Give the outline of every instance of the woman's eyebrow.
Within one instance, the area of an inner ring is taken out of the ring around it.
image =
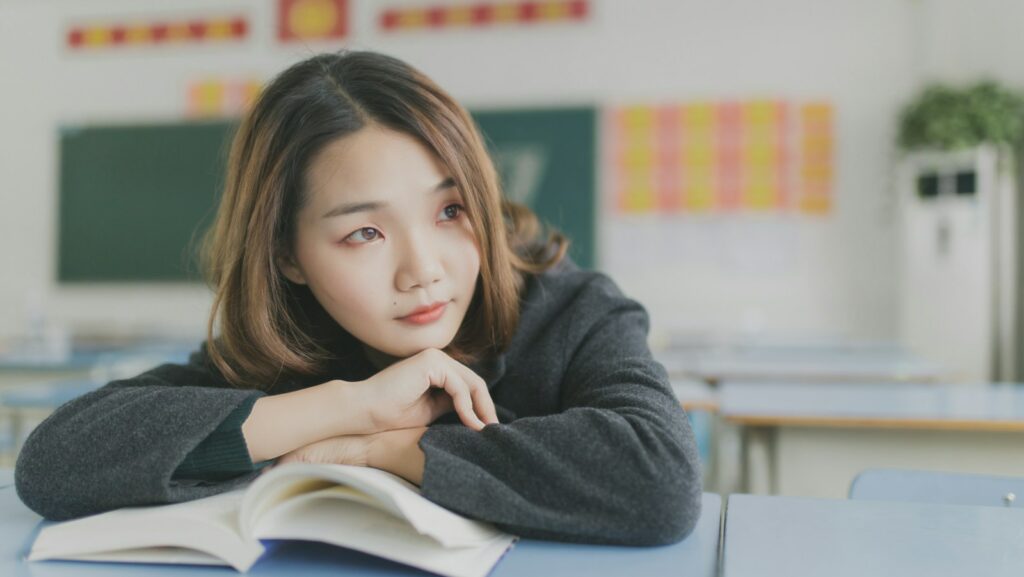
[[[337,205],[322,215],[323,219],[331,218],[361,212],[371,212],[389,206],[389,203],[384,201],[361,201],[363,202],[343,203]],[[448,177],[441,182],[428,190],[428,193],[440,192],[455,187],[455,182],[452,177]]]

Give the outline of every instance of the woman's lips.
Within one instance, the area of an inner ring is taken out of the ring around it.
[[[448,303],[439,303],[431,307],[398,319],[398,320],[416,325],[428,324],[437,320],[443,316]]]

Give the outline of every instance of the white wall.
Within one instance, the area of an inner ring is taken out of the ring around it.
[[[815,1],[593,0],[594,16],[588,25],[380,35],[374,30],[375,9],[393,2],[355,0],[350,46],[385,51],[417,65],[470,107],[593,103],[597,105],[728,98],[773,97],[792,100],[827,99],[837,107],[837,147],[834,213],[827,217],[660,219],[660,227],[614,217],[599,223],[602,264],[628,291],[649,306],[657,327],[721,330],[760,328],[777,332],[822,332],[870,337],[894,337],[896,296],[891,161],[896,112],[915,90],[923,72],[972,70],[1002,49],[998,39],[966,55],[938,40],[965,15],[989,26],[981,10],[955,9],[956,0],[934,3],[906,0]],[[152,326],[183,332],[201,331],[210,300],[205,288],[174,285],[59,287],[55,284],[56,127],[62,123],[102,120],[174,118],[182,113],[187,83],[204,75],[268,77],[299,58],[334,45],[282,46],[274,39],[274,0],[178,0],[172,4],[155,0],[0,0],[0,335],[22,331],[27,293],[44,293],[51,316],[79,330],[143,330]],[[251,38],[240,46],[126,50],[71,55],[62,46],[68,24],[89,19],[120,19],[132,14],[187,15],[221,10],[251,13]],[[678,255],[673,262],[630,263],[616,257],[614,248],[633,241],[645,231],[649,242],[640,251]],[[658,242],[686,240],[688,250],[666,251]],[[1015,38],[1013,26],[994,18],[1002,35]],[[990,1],[1006,9],[1014,3]]]

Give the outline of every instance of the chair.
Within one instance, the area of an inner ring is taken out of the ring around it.
[[[1024,477],[1007,477],[970,474],[913,470],[883,469],[870,469],[862,472],[851,483],[848,498],[862,500],[902,501],[944,504],[1007,507],[1024,507]]]

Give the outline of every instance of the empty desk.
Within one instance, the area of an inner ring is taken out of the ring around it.
[[[860,473],[851,485],[849,498],[854,499],[969,505],[974,506],[1024,507],[1024,477],[1010,477],[899,469],[872,469]]]
[[[1024,510],[984,507],[743,495],[735,494],[728,498],[725,522],[723,561],[723,577],[889,577],[960,577],[971,575],[1001,577],[1020,576],[1024,566]]]
[[[692,351],[664,350],[656,353],[656,357],[673,377],[689,376],[715,384],[726,381],[846,382],[882,381],[886,382],[929,381],[942,381],[946,376],[945,371],[938,365],[897,350],[829,351],[772,349],[758,350],[696,350]]]
[[[897,383],[875,384],[829,384],[724,383],[719,392],[720,414],[725,421],[741,427],[743,476],[748,492],[830,497],[843,497],[857,473],[870,468],[905,468],[1024,476],[1024,388],[1013,385],[944,385]]]

